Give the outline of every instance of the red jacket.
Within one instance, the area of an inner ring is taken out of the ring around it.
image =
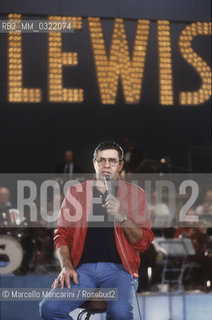
[[[54,238],[55,249],[63,245],[69,246],[74,269],[78,266],[82,255],[87,231],[87,227],[90,214],[93,196],[92,193],[92,187],[93,181],[90,180],[70,188],[67,193],[62,205],[58,220],[57,227]],[[143,233],[142,238],[135,243],[130,243],[126,235],[124,230],[119,223],[116,223],[117,235],[114,229],[114,232],[117,249],[123,264],[127,271],[130,273],[130,271],[125,260],[126,257],[129,266],[134,277],[138,276],[138,270],[140,262],[139,252],[142,252],[149,248],[150,245],[154,238],[154,236],[150,228],[150,219],[147,208],[145,194],[142,188],[119,179],[117,197],[121,202],[122,208],[128,213],[128,217],[138,225],[142,226]],[[121,242],[118,241],[117,233]],[[123,256],[122,249],[124,253]]]

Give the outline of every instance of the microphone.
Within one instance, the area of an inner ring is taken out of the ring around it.
[[[111,180],[109,175],[105,175],[104,178],[104,180],[106,188],[108,195],[112,195],[112,187]]]

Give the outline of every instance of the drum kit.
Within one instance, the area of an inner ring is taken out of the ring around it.
[[[31,262],[34,266],[34,270],[36,264],[46,263],[47,259],[48,252],[47,247],[49,242],[49,233],[51,233],[51,230],[45,227],[41,228],[32,228],[28,223],[25,218],[21,215],[17,209],[10,209],[5,212],[1,212],[0,215],[0,274],[16,273],[20,274],[24,274],[29,271]],[[52,253],[53,255],[53,248],[51,248]]]
[[[21,265],[23,258],[24,252],[23,254],[23,249],[20,243],[14,237],[7,235],[0,235],[0,274],[6,274],[11,273],[18,269]]]

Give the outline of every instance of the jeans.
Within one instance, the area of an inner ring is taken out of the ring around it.
[[[76,269],[78,276],[79,284],[74,284],[71,280],[71,288],[118,288],[118,300],[114,301],[107,301],[107,319],[116,320],[133,320],[133,304],[138,283],[138,279],[133,279],[131,275],[126,271],[123,265],[107,262],[101,262],[97,263],[89,263],[83,264]],[[49,300],[45,298],[40,303],[40,315],[42,320],[57,320],[61,319],[66,320],[74,319],[68,314],[72,311],[80,306],[83,302],[82,300],[57,300]]]

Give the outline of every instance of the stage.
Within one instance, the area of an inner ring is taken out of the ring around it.
[[[141,280],[137,291],[151,290],[137,294],[134,309],[134,320],[212,320],[212,146],[211,115],[212,80],[211,75],[211,1],[183,0],[109,0],[105,1],[29,0],[8,0],[0,2],[0,77],[1,157],[0,192],[0,320],[40,320],[39,303],[48,291],[61,270],[56,255],[57,248],[64,246],[67,250],[59,249],[60,265],[68,268],[62,275],[69,275],[69,266],[92,262],[107,262],[122,263],[131,275],[138,271]],[[105,314],[92,316],[90,320],[105,320]],[[181,288],[200,288],[205,291],[185,291]],[[79,313],[79,309],[70,314],[75,320]],[[24,291],[32,292],[32,296],[21,296]],[[151,225],[155,240],[150,230]]]
[[[142,317],[142,320],[209,320],[212,316],[212,293],[183,292],[183,294],[167,293],[154,293],[139,294],[137,295]],[[39,301],[9,301],[7,302],[3,301],[0,306],[0,319],[3,320],[40,320],[39,316],[38,307]],[[49,288],[55,276],[51,275],[35,276],[37,275],[17,276],[10,275],[12,276],[1,276],[0,279],[1,288]],[[105,319],[105,314],[93,316],[91,319],[97,320],[101,320]],[[135,303],[135,320],[139,320],[137,306]],[[76,319],[79,309],[72,313],[73,318]]]

